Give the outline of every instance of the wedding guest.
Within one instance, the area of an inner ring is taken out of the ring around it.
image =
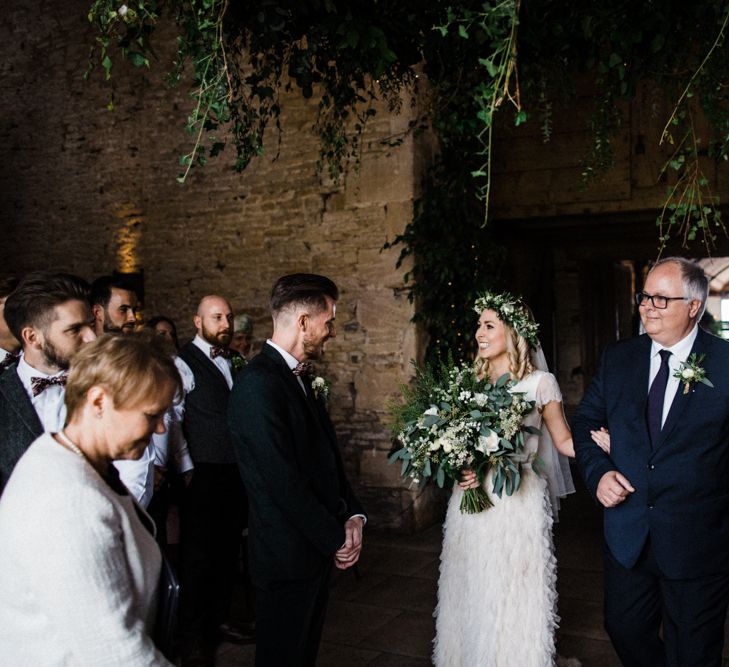
[[[93,318],[88,300],[89,288],[86,282],[75,276],[59,273],[38,272],[27,275],[5,301],[4,313],[7,324],[14,337],[21,342],[23,354],[15,367],[0,375],[0,494],[17,461],[35,439],[45,431],[59,431],[65,422],[64,387],[71,358],[81,346],[95,339],[93,328]]]
[[[173,320],[163,315],[159,315],[149,319],[145,326],[153,331],[159,337],[168,342],[172,349],[170,353],[176,356],[179,349],[179,343],[176,326]]]
[[[152,444],[154,448],[154,494],[151,502],[147,509],[154,519],[157,527],[157,541],[163,547],[167,547],[167,519],[171,504],[176,503],[175,495],[190,484],[194,468],[182,427],[184,412],[185,397],[194,387],[194,378],[189,368],[178,356],[176,327],[172,321],[162,315],[148,320],[142,333],[148,332],[150,336],[149,340],[172,358],[181,376],[182,384],[181,392],[177,394],[165,415],[165,433],[155,433],[152,437]]]
[[[159,536],[163,538],[165,531],[162,522],[160,503],[165,507],[165,503],[160,500],[157,507],[150,508],[153,498],[161,491],[163,495],[168,462],[167,433],[160,436],[153,436],[149,444],[139,459],[132,461],[114,461],[114,466],[118,471],[122,481],[132,494],[137,502],[154,516]],[[171,356],[177,352],[173,344],[173,337],[165,335],[159,336],[156,327],[170,323],[173,329],[166,329],[174,333],[174,324],[165,317],[151,318],[158,321],[153,324],[149,321],[139,333],[146,341],[151,343],[154,339],[159,343],[164,340],[163,350]],[[188,455],[184,463],[184,473],[192,468],[192,462]],[[143,334],[149,331],[149,337]]]
[[[103,336],[80,351],[74,359],[66,389],[67,422],[64,428],[41,435],[21,458],[0,503],[0,643],[5,665],[98,665],[127,667],[131,665],[171,665],[155,647],[152,637],[161,560],[150,517],[136,505],[111,464],[112,460],[138,458],[153,433],[163,431],[163,416],[180,384],[174,362],[147,344],[133,337]]]
[[[708,281],[699,264],[674,256],[655,263],[636,299],[646,334],[607,346],[599,369],[576,412],[573,423],[577,463],[591,493],[604,508],[605,627],[622,662],[625,666],[662,665],[721,665],[729,587],[729,343],[699,328],[708,293]],[[592,433],[605,424],[611,437],[609,455],[594,445]]]
[[[194,464],[194,472],[181,507],[180,570],[182,590],[180,614],[183,662],[196,665],[213,664],[215,646],[221,641],[244,643],[251,640],[251,636],[230,625],[228,621],[232,591],[238,572],[241,533],[246,526],[247,506],[245,491],[239,474],[227,425],[227,404],[233,380],[229,344],[232,331],[233,315],[228,301],[221,296],[209,295],[201,300],[193,320],[197,333],[194,339],[180,350],[179,357],[187,366],[194,379],[194,387],[185,396],[183,430]]]
[[[117,333],[129,334],[134,332],[136,325],[136,317],[135,313],[138,303],[137,295],[128,279],[121,276],[103,276],[96,279],[91,285],[91,301],[95,324],[96,334],[107,333]]]
[[[0,374],[5,370],[15,364],[20,350],[20,344],[9,329],[5,320],[4,313],[4,305],[7,298],[17,286],[18,280],[13,277],[0,279]]]
[[[229,347],[244,357],[247,357],[251,350],[253,338],[253,321],[251,317],[245,314],[241,314],[234,317],[234,328]]]
[[[320,397],[314,395],[309,374],[310,362],[321,357],[325,343],[336,335],[334,321],[338,288],[329,278],[311,274],[297,274],[281,277],[273,287],[270,303],[275,331],[260,353],[237,375],[228,413],[235,451],[250,500],[249,557],[252,578],[256,591],[256,666],[282,667],[293,665],[315,665],[327,603],[329,578],[333,567],[348,569],[359,559],[365,515],[345,476],[333,426]]]

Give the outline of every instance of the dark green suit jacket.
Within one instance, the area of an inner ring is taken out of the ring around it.
[[[43,427],[37,414],[17,374],[15,366],[10,366],[5,373],[0,374],[0,494],[1,494],[17,462],[36,438],[43,434]]]
[[[251,577],[256,585],[265,586],[277,581],[290,581],[316,577],[331,564],[335,552],[343,545],[345,538],[343,524],[351,515],[364,513],[345,477],[333,427],[322,402],[306,396],[296,378],[278,351],[266,343],[261,352],[236,377],[229,405],[229,423],[240,470],[249,498],[249,544]]]

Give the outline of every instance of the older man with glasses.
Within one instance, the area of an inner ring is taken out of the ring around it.
[[[668,258],[657,263],[648,275],[643,292],[635,295],[646,334],[607,347],[599,370],[575,414],[573,426],[577,463],[589,489],[604,508],[605,554],[605,625],[618,654],[625,666],[666,665],[721,665],[726,611],[729,600],[729,343],[698,328],[708,293],[708,282],[699,265],[682,258]],[[608,425],[611,442],[609,455],[591,440],[590,431]]]

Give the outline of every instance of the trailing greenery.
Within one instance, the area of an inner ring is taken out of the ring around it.
[[[613,165],[613,137],[625,121],[621,108],[635,97],[639,85],[650,80],[672,106],[661,140],[673,149],[661,176],[667,180],[666,203],[657,219],[660,251],[672,237],[709,246],[723,226],[718,202],[704,169],[708,160],[729,160],[729,59],[724,48],[729,6],[726,0],[599,1],[595,0],[325,0],[258,0],[249,3],[209,0],[93,0],[88,18],[99,30],[91,61],[100,64],[103,78],[112,82],[118,54],[137,67],[149,67],[156,58],[152,40],[162,19],[177,26],[177,52],[167,80],[187,87],[192,102],[186,125],[191,135],[191,148],[182,158],[182,179],[232,143],[232,166],[240,172],[264,149],[264,132],[270,124],[278,125],[281,92],[289,89],[319,100],[315,129],[321,140],[320,166],[336,178],[358,159],[364,126],[375,113],[374,100],[383,100],[396,112],[423,73],[424,114],[411,128],[432,127],[440,142],[439,160],[427,178],[413,221],[396,241],[414,264],[409,276],[419,318],[431,336],[430,358],[448,347],[465,356],[471,334],[470,305],[476,292],[498,287],[502,254],[484,223],[488,216],[493,138],[506,124],[537,123],[545,142],[553,140],[554,121],[560,114],[573,113],[574,79],[579,76],[581,89],[593,91],[594,107],[589,118],[574,119],[588,130],[581,177],[586,184]]]

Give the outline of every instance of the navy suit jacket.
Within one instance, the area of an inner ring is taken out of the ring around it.
[[[43,427],[37,414],[17,374],[15,366],[12,366],[0,375],[0,494],[1,494],[17,462],[33,441],[43,433]]]
[[[333,563],[333,555],[345,542],[343,524],[351,515],[364,513],[345,477],[334,430],[322,401],[306,397],[300,384],[278,351],[265,343],[261,352],[236,376],[229,406],[229,422],[239,467],[249,497],[249,535],[250,575],[257,585],[266,586],[276,581],[289,581],[319,576]]]
[[[686,394],[680,384],[658,440],[652,448],[645,416],[648,390],[651,339],[646,335],[613,344],[605,350],[600,369],[586,392],[573,420],[573,434],[578,468],[594,496],[601,477],[610,470],[618,470],[636,489],[621,505],[604,509],[604,528],[606,543],[617,560],[628,569],[635,564],[649,535],[658,566],[667,578],[689,578],[729,571],[729,343],[700,329],[691,352],[705,355],[701,364],[714,388],[695,382]],[[603,426],[610,430],[611,454],[607,455],[592,442],[589,432]]]

